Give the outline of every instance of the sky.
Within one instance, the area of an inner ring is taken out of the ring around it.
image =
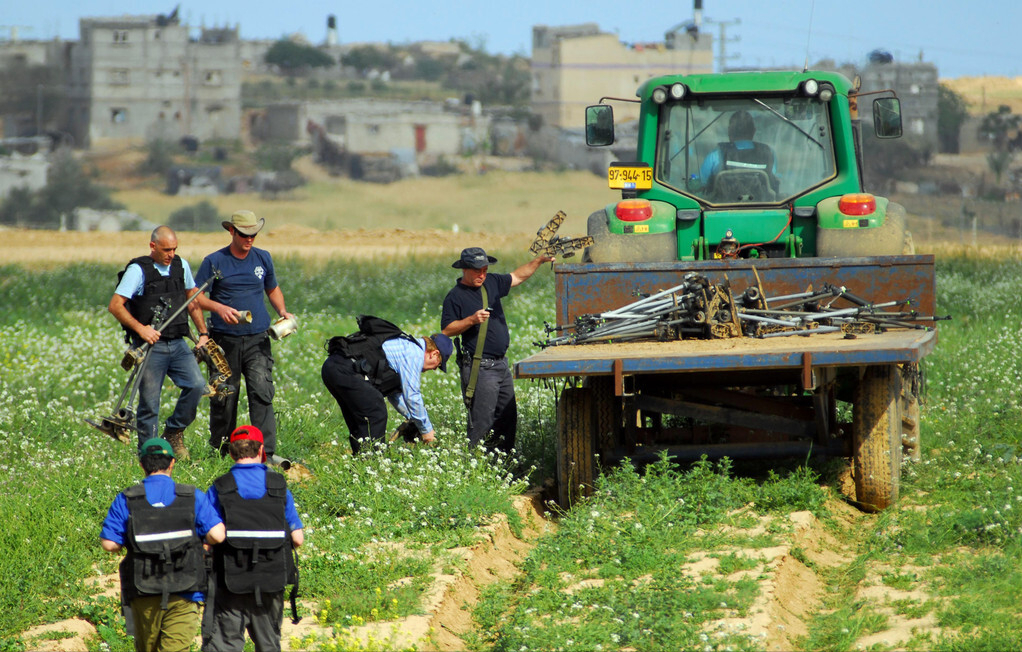
[[[325,41],[327,15],[336,15],[340,43],[463,40],[490,53],[530,55],[532,25],[561,26],[592,22],[629,44],[662,41],[665,31],[694,18],[694,0],[469,0],[383,0],[345,3],[328,0],[202,0],[8,0],[0,15],[0,38],[8,39],[14,26],[20,39],[78,38],[78,18],[170,13],[179,2],[179,16],[187,25],[211,27],[240,26],[242,39],[274,39],[299,32],[315,44]],[[728,67],[800,67],[828,57],[838,63],[865,64],[868,52],[881,48],[900,61],[924,61],[936,64],[940,78],[994,75],[1022,78],[1022,0],[702,0],[703,30],[711,32],[717,42],[723,28]]]

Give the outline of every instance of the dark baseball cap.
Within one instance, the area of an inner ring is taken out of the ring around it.
[[[146,455],[164,455],[176,460],[170,443],[166,440],[158,437],[154,437],[143,442],[138,451],[138,455],[140,458]]]
[[[478,247],[470,247],[463,250],[459,259],[452,264],[452,268],[465,269],[481,269],[489,265],[497,262],[496,258],[487,255],[483,249]]]
[[[451,338],[441,333],[438,333],[431,336],[431,337],[441,355],[440,369],[446,373],[446,364],[448,359],[452,354],[454,350],[454,346]]]

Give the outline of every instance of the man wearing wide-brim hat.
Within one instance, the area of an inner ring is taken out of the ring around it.
[[[231,376],[224,384],[230,388],[225,398],[211,402],[210,417],[210,445],[225,454],[230,433],[235,429],[241,379],[245,379],[251,423],[263,432],[265,449],[270,463],[278,464],[284,459],[277,455],[276,421],[272,403],[274,388],[272,375],[273,363],[270,339],[268,335],[271,319],[263,298],[264,294],[280,317],[294,318],[286,309],[284,295],[276,280],[272,258],[266,250],[254,246],[254,241],[266,222],[249,210],[239,210],[221,224],[231,235],[231,244],[205,257],[200,267],[195,281],[200,285],[209,279],[213,279],[202,307],[211,313],[210,337],[222,347],[231,370]]]
[[[522,265],[509,274],[488,273],[488,267],[499,261],[479,247],[468,247],[451,266],[463,273],[443,301],[441,320],[442,333],[451,337],[460,336],[458,363],[468,416],[468,438],[472,444],[509,452],[514,446],[517,424],[517,411],[513,380],[506,354],[511,339],[501,301],[511,289],[529,279],[543,263],[554,261],[553,257],[541,255]]]

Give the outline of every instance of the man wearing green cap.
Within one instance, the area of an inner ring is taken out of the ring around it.
[[[113,501],[100,532],[100,546],[109,552],[128,551],[120,566],[122,604],[128,633],[134,636],[136,650],[187,651],[194,641],[198,627],[199,604],[205,600],[206,579],[203,543],[212,545],[224,541],[226,534],[224,523],[203,492],[190,485],[174,483],[171,476],[176,459],[170,443],[159,437],[144,441],[139,450],[139,461],[146,475],[142,482],[123,491]]]
[[[200,286],[219,272],[208,289],[208,299],[200,298],[203,308],[211,313],[211,338],[222,347],[232,375],[224,384],[234,390],[221,399],[212,401],[210,408],[210,445],[225,455],[230,435],[236,426],[241,378],[245,379],[251,424],[263,431],[269,464],[279,465],[284,460],[277,455],[276,421],[272,403],[274,394],[273,373],[273,359],[268,331],[272,322],[264,300],[264,295],[280,317],[294,318],[286,309],[284,295],[276,280],[272,258],[266,250],[254,247],[254,240],[266,221],[249,210],[239,210],[221,224],[231,235],[231,244],[205,257],[194,280]]]

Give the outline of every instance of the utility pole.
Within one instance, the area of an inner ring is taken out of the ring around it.
[[[740,17],[733,20],[729,21],[718,21],[710,19],[705,19],[705,23],[717,25],[719,29],[717,67],[720,73],[726,72],[728,59],[738,59],[738,54],[727,55],[727,42],[740,42],[740,36],[735,36],[728,39],[726,35],[726,30],[728,26],[737,25],[741,24]]]
[[[44,86],[41,84],[37,84],[36,111],[36,136],[40,136],[42,134],[43,98],[43,90]]]

